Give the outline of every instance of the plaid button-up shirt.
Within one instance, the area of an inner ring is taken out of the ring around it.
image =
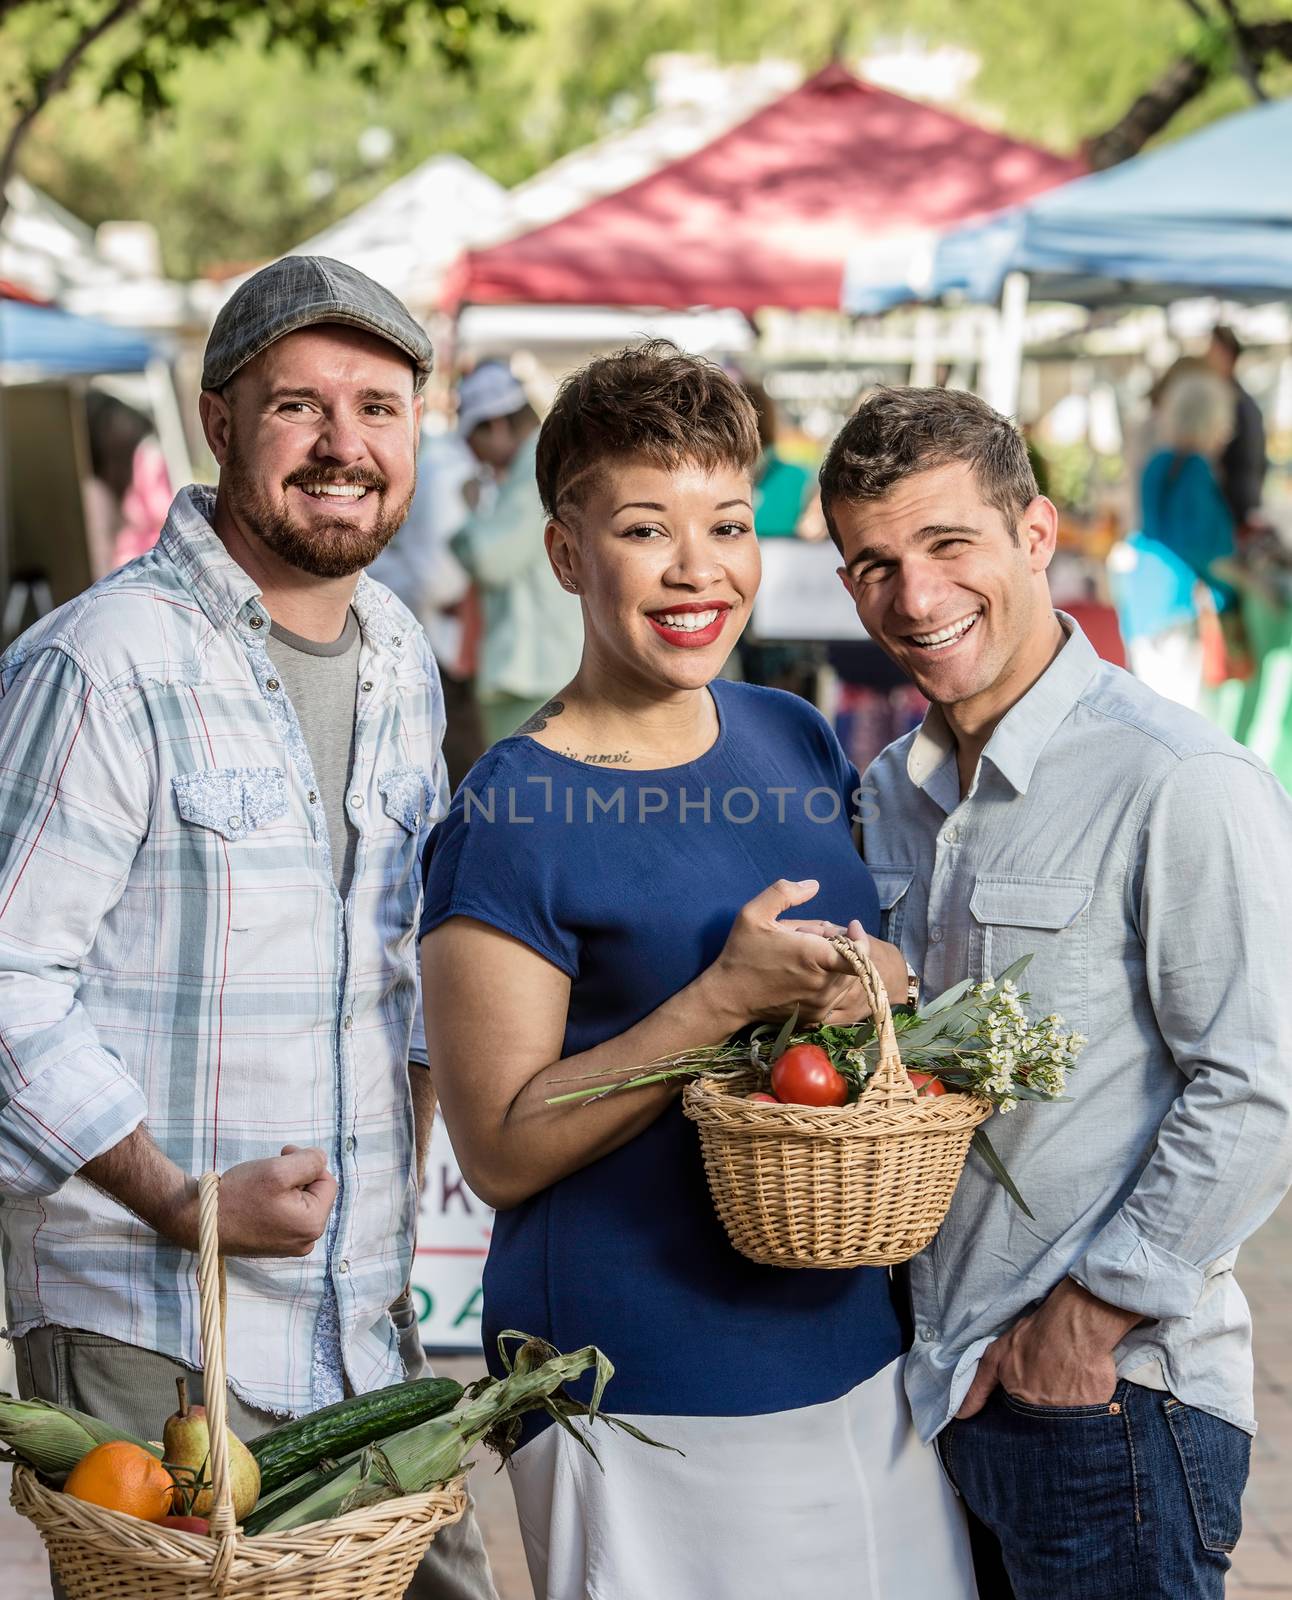
[[[0,1208],[10,1333],[48,1323],[90,1330],[197,1365],[200,1360],[195,1258],[158,1236],[76,1172],[139,1125],[190,1175],[276,1154],[285,1143],[324,1148],[341,1186],[328,1231],[306,1259],[229,1260],[230,1376],[239,1395],[259,1408],[292,1415],[312,1408],[316,1325],[335,1340],[333,1303],[347,1376],[359,1392],[403,1377],[389,1307],[407,1281],[417,1202],[407,1060],[419,1009],[416,954],[421,848],[445,801],[439,750],[445,722],[438,678],[421,628],[389,591],[361,576],[353,602],[362,633],[354,746],[347,804],[360,838],[347,902],[335,890],[323,805],[295,713],[277,683],[266,650],[270,620],[255,585],[211,531],[212,492],[195,486],[179,493],[157,547],[36,625],[0,661]]]

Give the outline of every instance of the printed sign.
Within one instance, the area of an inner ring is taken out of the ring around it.
[[[420,1210],[417,1247],[411,1285],[418,1311],[422,1344],[430,1350],[476,1352],[481,1350],[481,1277],[492,1231],[493,1211],[468,1189],[457,1164],[442,1118],[436,1114]]]

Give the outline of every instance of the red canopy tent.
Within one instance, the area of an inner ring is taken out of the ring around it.
[[[838,309],[845,257],[869,238],[940,227],[1032,197],[1081,173],[1083,165],[862,82],[834,63],[697,152],[545,226],[462,257],[445,287],[451,310],[466,302],[734,308],[749,313],[767,306]]]

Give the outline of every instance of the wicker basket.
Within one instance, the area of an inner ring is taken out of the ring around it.
[[[44,1486],[30,1468],[14,1467],[11,1504],[37,1526],[59,1577],[71,1600],[197,1600],[201,1597],[252,1600],[399,1600],[436,1532],[459,1519],[467,1506],[464,1477],[440,1489],[386,1502],[287,1532],[247,1537],[236,1528],[228,1472],[224,1330],[224,1268],[218,1252],[218,1176],[209,1173],[200,1180],[200,1239],[199,1274],[206,1402],[210,1427],[214,1498],[209,1537],[181,1532],[96,1506]]]
[[[994,1109],[986,1099],[964,1093],[919,1097],[901,1061],[885,988],[871,960],[848,941],[836,938],[835,945],[852,964],[869,995],[881,1043],[877,1068],[855,1104],[835,1109],[759,1102],[745,1098],[755,1079],[697,1079],[683,1091],[684,1112],[698,1125],[705,1167],[714,1205],[734,1247],[756,1263],[785,1267],[840,1268],[893,1265],[910,1259],[930,1242],[945,1217],[966,1158],[973,1131]]]

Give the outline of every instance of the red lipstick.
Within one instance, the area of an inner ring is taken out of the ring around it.
[[[701,648],[715,641],[722,632],[731,604],[725,601],[682,602],[645,614],[652,627],[665,642],[678,648],[689,649]],[[666,617],[677,617],[717,611],[712,622],[700,629],[672,627],[662,619]]]

